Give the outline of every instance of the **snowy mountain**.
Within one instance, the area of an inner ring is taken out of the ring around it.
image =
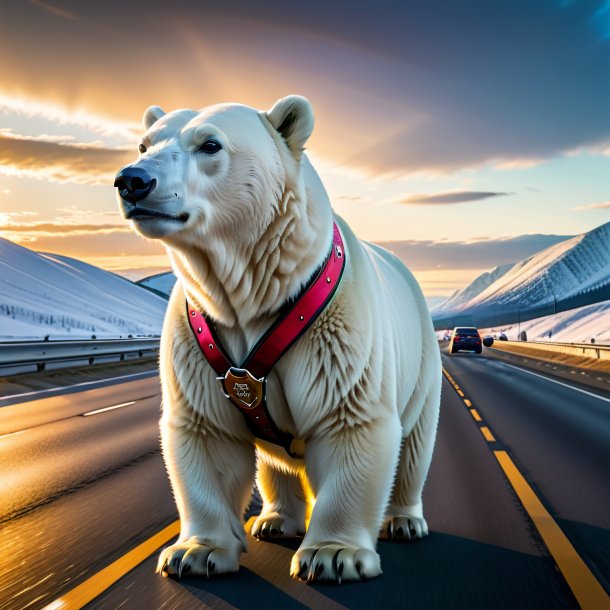
[[[513,267],[512,263],[495,267],[493,270],[484,273],[479,276],[470,284],[465,288],[456,292],[447,300],[435,309],[451,310],[456,309],[468,303],[500,278]]]
[[[160,335],[166,303],[164,299],[119,276],[83,262],[59,255],[38,253],[4,239],[0,239],[0,339],[39,339],[47,335],[54,339],[65,338],[90,338],[93,333],[99,338],[113,338],[143,335]]]
[[[480,313],[486,311],[519,311],[524,312],[543,306],[550,306],[583,293],[599,291],[606,287],[610,288],[610,222],[588,232],[554,245],[508,268],[499,267],[479,277],[467,287],[455,294],[434,312],[435,318],[458,312],[465,313]]]

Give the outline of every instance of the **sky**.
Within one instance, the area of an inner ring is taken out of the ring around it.
[[[150,104],[166,109],[199,108],[221,102],[239,102],[264,110],[289,93],[304,95],[313,103],[316,124],[307,152],[322,178],[334,207],[363,239],[381,243],[398,254],[415,273],[430,300],[446,297],[495,265],[516,262],[568,236],[589,230],[610,220],[610,0],[452,0],[300,3],[190,0],[152,1],[4,0],[0,6],[0,236],[36,250],[72,256],[136,279],[169,268],[162,246],[135,236],[120,216],[112,183],[118,168],[136,159],[142,113]]]

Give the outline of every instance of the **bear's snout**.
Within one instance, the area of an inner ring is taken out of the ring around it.
[[[119,189],[120,197],[129,202],[134,203],[145,198],[155,189],[157,181],[153,178],[143,169],[131,166],[127,166],[119,171],[115,178],[114,186]]]

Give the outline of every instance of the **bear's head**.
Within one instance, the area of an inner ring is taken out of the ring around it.
[[[115,185],[121,210],[137,232],[148,238],[158,238],[170,245],[202,244],[207,239],[238,239],[245,245],[256,241],[280,210],[286,191],[298,189],[301,161],[304,145],[313,130],[313,112],[309,101],[299,96],[289,96],[280,100],[266,113],[243,105],[226,104],[209,107],[201,111],[183,110],[167,113],[157,106],[149,107],[142,117],[145,131],[139,146],[140,156],[137,161],[121,169],[116,176]]]

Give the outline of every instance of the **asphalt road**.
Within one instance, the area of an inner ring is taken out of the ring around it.
[[[193,578],[178,582],[154,575],[157,552],[107,589],[87,606],[100,609],[297,608],[486,608],[551,609],[579,607],[574,596],[494,456],[494,449],[505,449],[605,591],[610,591],[610,403],[484,357],[461,355],[443,358],[446,369],[484,421],[476,422],[461,397],[445,379],[437,444],[424,499],[431,536],[415,543],[379,543],[384,575],[370,582],[338,586],[302,584],[288,577],[290,557],[297,544],[250,541],[238,575],[208,581]],[[159,451],[157,423],[160,399],[157,379],[153,378],[0,408],[0,609],[43,608],[176,520],[177,516]],[[487,441],[480,429],[484,423],[494,432],[494,443]],[[90,415],[83,414],[118,405],[126,405]]]

